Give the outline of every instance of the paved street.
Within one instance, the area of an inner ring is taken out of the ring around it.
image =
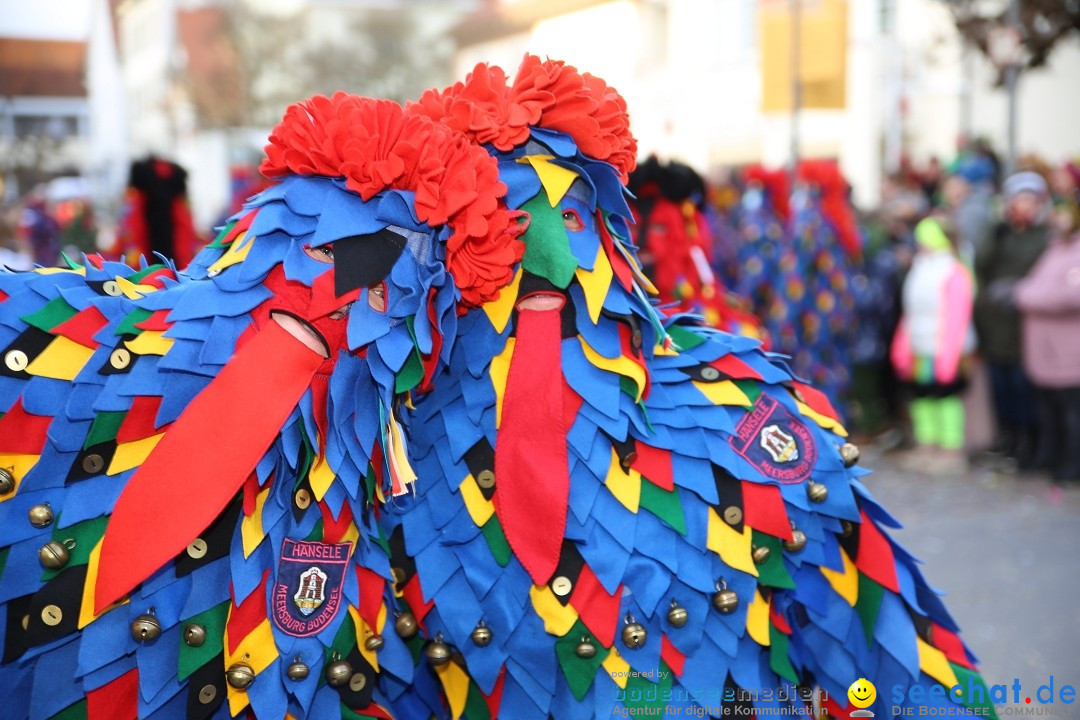
[[[875,495],[906,527],[894,536],[925,562],[925,574],[931,583],[947,593],[946,603],[962,629],[967,643],[980,658],[983,675],[989,684],[1010,684],[1018,677],[1025,691],[1032,692],[1055,676],[1055,694],[1063,684],[1080,687],[1080,486],[1057,487],[1041,476],[997,474],[979,469],[963,477],[936,477],[900,471],[888,455],[881,458],[864,451],[864,464],[877,472],[865,480]],[[1077,705],[1062,707],[1059,700],[1056,711],[1077,714]]]

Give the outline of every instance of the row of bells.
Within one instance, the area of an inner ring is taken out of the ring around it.
[[[858,462],[860,455],[859,447],[851,443],[845,443],[838,448],[846,468]],[[0,468],[0,496],[6,495],[15,490],[15,480],[10,470],[5,468]],[[827,495],[827,488],[818,483],[811,482],[806,486],[811,499],[817,502],[823,502]],[[627,467],[636,459],[636,453],[631,452],[621,459],[623,465]],[[34,522],[34,512],[49,506],[36,506],[31,509],[31,521]],[[48,519],[40,527],[48,524],[52,518],[50,509]],[[491,480],[493,481],[493,474],[489,471],[485,471],[492,476]]]
[[[65,567],[75,542],[51,540],[39,550],[39,560],[45,568],[55,570]],[[367,680],[362,674],[353,673],[349,662],[336,658],[326,668],[327,682],[336,687],[361,684]],[[130,624],[133,640],[142,643],[151,643],[160,636],[161,628],[155,616],[149,613],[141,615]],[[628,648],[635,649],[643,646],[647,638],[647,629],[628,614],[622,632],[622,638]],[[739,596],[721,581],[711,599],[714,608],[719,612],[727,614],[738,608]],[[453,652],[440,633],[424,650],[430,663],[435,666],[443,665],[450,661]],[[243,689],[250,685],[255,676],[251,667],[243,662],[232,665],[227,671],[227,681],[232,687]],[[401,638],[408,639],[416,635],[419,627],[413,614],[405,611],[395,617],[395,631]],[[49,504],[35,505],[29,511],[29,520],[35,527],[44,528],[54,520],[53,512]],[[666,618],[674,628],[682,628],[688,621],[688,611],[673,599]],[[205,629],[195,623],[184,628],[184,640],[191,647],[201,646],[205,640]],[[478,647],[487,646],[493,640],[492,630],[481,621],[472,632],[471,638]],[[793,528],[792,539],[783,541],[784,550],[797,553],[805,547],[807,538],[801,530]],[[578,656],[586,659],[596,656],[597,648],[590,638],[584,636],[574,650]],[[839,449],[845,465],[849,467],[859,460],[859,450],[854,444],[846,443]],[[298,659],[287,668],[287,676],[297,681],[308,677],[310,669]],[[828,492],[824,485],[811,481],[807,486],[808,497],[815,502],[825,502]],[[14,491],[14,479],[10,471],[0,468],[0,496]],[[768,547],[756,546],[752,548],[752,559],[758,564],[766,562],[771,554]],[[369,651],[377,651],[384,645],[384,638],[373,633],[364,642]],[[850,533],[850,523],[845,523],[845,535]]]

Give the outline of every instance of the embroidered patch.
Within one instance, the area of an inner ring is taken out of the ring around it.
[[[318,632],[331,622],[342,604],[342,589],[346,570],[353,547],[352,543],[330,544],[284,539],[273,593],[272,613],[275,624],[287,634],[298,637],[308,636]]]
[[[736,428],[736,434],[728,440],[736,452],[766,476],[784,484],[792,484],[801,482],[810,476],[817,457],[817,450],[810,430],[777,401],[762,394],[747,415],[741,419]]]

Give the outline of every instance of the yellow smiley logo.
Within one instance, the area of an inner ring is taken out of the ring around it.
[[[860,678],[849,687],[848,692],[848,697],[852,705],[858,708],[865,708],[873,704],[876,698],[876,688],[871,682],[864,678]]]

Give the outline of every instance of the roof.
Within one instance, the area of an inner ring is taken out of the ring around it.
[[[85,85],[86,59],[86,43],[81,41],[46,40],[0,37],[0,96],[38,96],[85,97],[87,93]]]
[[[239,65],[240,59],[229,30],[229,18],[221,8],[208,6],[194,9],[182,9],[177,13],[178,39],[185,52],[186,62],[184,81],[202,123],[209,128],[243,124],[247,98]]]
[[[527,30],[542,20],[563,15],[607,2],[612,0],[487,0],[480,9],[466,16],[451,32],[459,44],[467,46],[516,34]]]

